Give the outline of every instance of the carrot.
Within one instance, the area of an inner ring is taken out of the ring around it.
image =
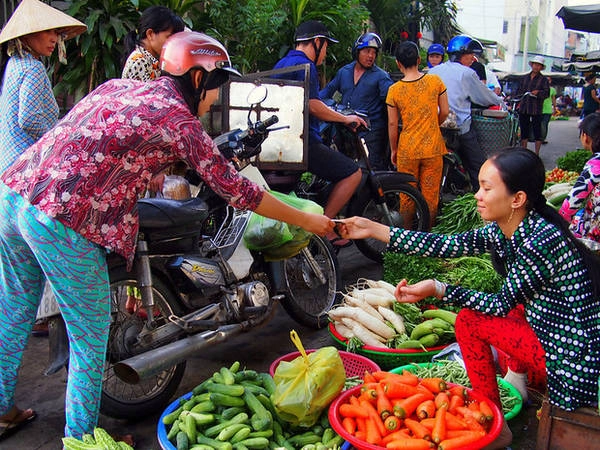
[[[365,433],[365,441],[370,444],[378,445],[380,443],[382,436],[379,430],[375,421],[372,418],[365,421],[366,428]]]
[[[485,430],[481,423],[474,416],[472,411],[465,407],[460,407],[456,409],[459,413],[463,415],[462,419],[466,424],[468,429],[475,431],[485,431]]]
[[[438,450],[458,450],[463,449],[467,446],[481,439],[481,434],[474,433],[474,434],[444,440],[440,442],[438,446]]]
[[[451,395],[459,395],[463,400],[467,398],[467,391],[465,387],[457,385],[454,385],[448,389]]]
[[[449,411],[446,414],[446,424],[447,430],[468,430],[468,425],[463,419],[458,417]]]
[[[411,372],[404,370],[401,375],[396,373],[381,371],[373,372],[373,376],[379,381],[383,381],[398,382],[415,386],[417,385],[419,380],[417,376]]]
[[[434,426],[431,432],[432,441],[438,444],[446,438],[446,417],[447,406],[443,406],[436,410]]]
[[[430,430],[434,429],[433,428],[434,423],[435,419],[436,418],[433,417],[429,418],[421,419],[420,422],[421,424]]]
[[[383,437],[382,436],[381,445],[385,445],[389,442],[400,439],[412,439],[412,435],[411,437],[409,430],[405,428],[393,432]]]
[[[485,423],[486,419],[483,413],[478,409],[474,409],[471,407],[466,407],[462,406],[464,407],[457,407],[457,411],[458,413],[463,415],[465,418],[470,417],[472,418],[481,424]]]
[[[431,433],[429,429],[423,425],[418,421],[413,419],[407,418],[404,422],[406,426],[412,433],[415,438],[419,439],[423,439],[430,440],[431,438]]]
[[[384,392],[384,387],[380,384],[378,384],[376,390],[377,396],[376,403],[377,411],[381,418],[385,420],[389,416],[393,414],[393,405]]]
[[[348,417],[355,418],[359,417],[368,419],[369,415],[368,411],[359,405],[353,405],[348,403],[340,404],[339,410],[340,414],[344,417]]]
[[[420,379],[419,384],[428,388],[432,393],[436,394],[447,389],[446,382],[442,378],[436,377],[428,377]]]
[[[433,400],[435,398],[435,394],[429,389],[425,386],[420,384],[416,386],[417,392],[425,394],[427,397],[428,398]]]
[[[348,433],[352,435],[354,435],[357,429],[357,425],[355,419],[351,417],[344,417],[342,420],[342,426],[344,430]]]
[[[449,412],[454,412],[458,406],[464,406],[464,399],[460,395],[456,395],[452,394],[450,397],[450,401],[448,409]]]
[[[352,406],[353,405],[359,406],[359,401],[357,397],[353,395],[352,394],[349,398],[349,402]]]
[[[386,379],[386,380],[381,381],[384,391],[389,398],[404,398],[408,397],[417,393],[418,391],[416,386],[400,382],[394,380],[390,380]]]
[[[435,406],[437,410],[443,406],[449,407],[450,399],[447,393],[448,392],[442,391],[437,394],[435,398]]]
[[[386,434],[386,430],[382,419],[378,413],[374,405],[373,405],[366,400],[361,401],[361,406],[367,410],[369,414],[369,418],[364,420],[366,420],[367,430],[370,423],[374,424],[377,430],[380,437]]]
[[[384,425],[388,433],[391,432],[397,431],[401,426],[401,419],[400,419],[393,415],[390,415],[386,417],[384,421]]]
[[[485,401],[481,401],[479,405],[480,406],[480,410],[485,417],[487,421],[489,421],[493,420],[494,416],[494,414],[492,409],[489,404]]]
[[[377,382],[376,378],[373,375],[373,374],[367,371],[365,371],[365,373],[363,376],[363,382],[366,383],[364,384]]]
[[[357,430],[354,436],[356,437],[354,438],[361,440],[361,441],[365,441],[366,439],[366,435],[365,431]]]
[[[363,437],[362,439],[364,440],[364,436],[366,433],[366,422],[368,419],[358,417],[356,418],[355,418],[357,429],[355,435],[358,439],[359,433],[361,433]]]
[[[434,447],[434,445],[432,442],[422,439],[409,438],[407,439],[399,439],[388,442],[386,445],[387,448],[393,450],[428,450]]]
[[[418,405],[415,411],[417,417],[422,420],[423,419],[430,418],[435,416],[436,407],[433,400],[425,400]]]
[[[404,399],[396,400],[393,404],[394,415],[400,418],[406,418],[410,416],[416,409],[418,405],[427,399],[425,395],[421,393],[418,393]]]
[[[368,388],[361,392],[361,393],[359,397],[359,400],[365,400],[371,403],[375,403],[377,398],[377,390]]]
[[[485,432],[468,430],[447,430],[446,437],[447,439],[451,439],[453,438],[466,436],[475,433],[481,437],[485,436],[486,434]]]

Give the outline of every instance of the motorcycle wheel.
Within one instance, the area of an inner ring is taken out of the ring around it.
[[[286,294],[282,302],[284,308],[295,321],[310,328],[319,329],[327,326],[328,322],[327,312],[340,301],[339,292],[341,288],[341,275],[336,254],[330,243],[317,235],[313,235],[307,247],[308,252],[302,252],[295,256],[283,261],[283,275]],[[321,281],[311,266],[307,254],[311,255],[323,274],[325,282]]]
[[[131,288],[138,286],[134,275],[123,268],[110,271],[111,309],[111,321],[108,345],[103,377],[102,391],[101,412],[111,417],[121,419],[136,419],[160,411],[166,406],[178,387],[184,374],[186,363],[180,363],[156,375],[142,380],[137,384],[130,384],[120,379],[112,369],[116,363],[134,355],[129,349],[127,341],[136,337],[144,324],[146,312],[138,310],[133,312],[127,310],[126,304]],[[154,298],[156,306],[155,316],[158,325],[162,325],[171,314],[182,315],[172,292],[159,279],[153,278]]]
[[[427,203],[419,190],[405,182],[398,179],[393,173],[379,175],[385,198],[385,202],[392,216],[392,223],[388,223],[380,209],[372,197],[370,190],[364,189],[359,193],[349,208],[350,216],[360,216],[391,226],[398,226],[408,229],[420,231],[428,231],[430,224],[430,215]],[[369,238],[353,241],[363,255],[376,262],[383,262],[383,255],[388,245],[376,239]],[[412,221],[408,225],[404,223],[407,209],[412,206],[414,210]],[[409,203],[401,204],[399,194],[404,194],[409,199]]]

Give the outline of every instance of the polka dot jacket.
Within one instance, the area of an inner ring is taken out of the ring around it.
[[[548,394],[551,403],[566,410],[593,405],[598,402],[598,385],[600,373],[600,302],[594,296],[591,282],[581,259],[572,245],[562,237],[561,232],[535,212],[529,212],[510,240],[505,237],[495,222],[482,228],[465,233],[451,236],[391,229],[388,250],[406,254],[448,258],[487,253],[494,247],[506,267],[507,276],[499,292],[491,294],[479,292],[458,286],[449,285],[443,300],[451,304],[498,316],[504,316],[519,303],[524,305],[528,321],[537,335],[545,351],[548,380]]]

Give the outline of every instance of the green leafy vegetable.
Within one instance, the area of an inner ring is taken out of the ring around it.
[[[579,149],[572,151],[567,152],[562,156],[557,158],[556,163],[558,168],[568,171],[573,171],[579,173],[582,171],[583,167],[587,161],[591,158],[593,152],[583,149]]]

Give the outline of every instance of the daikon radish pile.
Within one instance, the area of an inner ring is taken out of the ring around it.
[[[444,310],[429,310],[424,314],[415,304],[405,304],[397,302],[394,295],[395,286],[382,280],[377,281],[365,279],[360,279],[355,286],[350,287],[343,295],[343,301],[339,306],[330,310],[328,314],[338,334],[347,339],[349,349],[366,345],[379,348],[422,349],[454,341],[454,323],[455,313]]]

